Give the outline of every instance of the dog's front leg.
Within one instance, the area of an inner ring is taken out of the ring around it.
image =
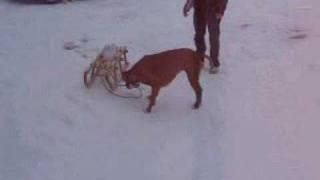
[[[150,113],[152,108],[152,106],[156,105],[155,104],[155,101],[159,93],[160,88],[158,87],[156,87],[152,86],[152,90],[151,94],[148,98],[149,100],[149,104],[145,111],[148,113]]]

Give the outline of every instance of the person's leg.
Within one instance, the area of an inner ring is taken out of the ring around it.
[[[220,65],[219,57],[220,45],[220,26],[221,18],[219,19],[216,15],[214,8],[208,9],[207,14],[208,23],[208,27],[210,44],[210,56],[212,61],[211,64],[212,67],[219,67]],[[226,8],[226,6],[228,1],[226,0],[225,0],[225,4],[223,7],[223,12]],[[207,4],[208,7],[215,7],[211,4]],[[211,3],[212,3],[212,1],[208,2]]]
[[[194,18],[193,16],[195,33],[194,40],[197,52],[204,54],[206,50],[205,40],[206,26],[206,13],[205,0],[195,0],[194,5]]]
[[[219,67],[220,65],[219,58],[220,40],[220,20],[214,17],[210,17],[208,23],[209,34],[210,48],[210,53],[211,61],[210,65],[215,67]]]

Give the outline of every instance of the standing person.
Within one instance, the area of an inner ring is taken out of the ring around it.
[[[204,54],[206,50],[205,39],[206,28],[208,27],[210,46],[210,58],[211,56],[210,65],[210,73],[217,73],[220,65],[219,58],[219,50],[220,44],[219,40],[220,34],[220,23],[224,14],[227,4],[228,0],[187,0],[183,8],[183,13],[185,17],[188,16],[188,13],[193,6],[194,10],[194,17],[193,17],[195,33],[194,39],[197,52]]]

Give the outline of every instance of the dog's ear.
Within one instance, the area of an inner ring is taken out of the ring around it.
[[[138,80],[137,74],[136,76],[134,73],[130,73],[130,71],[125,71],[123,72],[122,73],[122,77],[123,81],[130,83],[136,83]]]
[[[125,71],[121,72],[121,74],[123,81],[128,81],[128,71]]]
[[[129,81],[133,82],[131,83],[136,83],[138,81],[137,76],[136,74],[132,73],[128,76]]]
[[[123,72],[122,73],[122,80],[124,81],[127,88],[130,89],[133,87],[135,87],[137,83],[137,77],[136,75],[129,72],[130,71],[125,71]]]

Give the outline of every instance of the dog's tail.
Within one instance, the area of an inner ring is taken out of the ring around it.
[[[212,60],[210,56],[204,53],[196,53],[200,56],[202,63],[203,63],[205,59],[209,60],[210,63],[211,61]]]
[[[203,63],[205,58],[206,59],[210,61],[213,59],[208,55],[207,54],[196,51],[194,51],[201,60]]]
[[[204,53],[202,53],[196,52],[197,55],[200,60],[200,68],[203,68],[204,67],[204,63],[205,59],[207,59],[211,65],[212,61],[212,58],[208,55]]]
[[[205,54],[202,54],[203,58],[208,60],[211,61],[212,60],[210,56]]]

